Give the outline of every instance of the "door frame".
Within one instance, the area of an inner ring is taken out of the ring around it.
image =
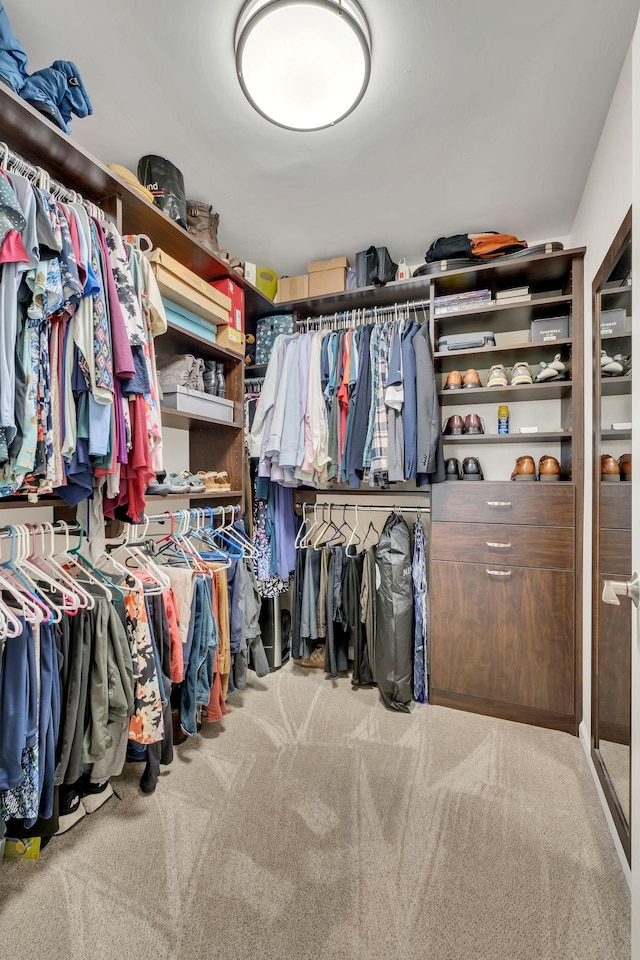
[[[617,260],[626,240],[632,229],[632,207],[627,213],[593,281],[592,288],[592,354],[594,369],[592,375],[592,555],[592,594],[591,613],[592,661],[591,684],[591,726],[590,747],[591,757],[628,862],[631,864],[631,822],[628,823],[599,748],[599,627],[601,584],[602,579],[596,558],[600,556],[600,500],[601,386],[599,372],[595,367],[596,361],[600,354],[600,323],[601,303],[600,288]],[[632,257],[634,249],[632,237]],[[631,745],[634,740],[632,730]],[[630,768],[632,765],[630,748]],[[631,798],[635,795],[631,789]],[[630,786],[632,773],[630,769]]]

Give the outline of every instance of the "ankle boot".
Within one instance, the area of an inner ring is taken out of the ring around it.
[[[217,254],[219,250],[217,235],[219,220],[219,213],[212,213],[212,205],[196,201],[187,201],[187,229],[201,244],[212,252]]]
[[[217,365],[215,361],[205,360],[204,363],[204,372],[203,376],[204,382],[204,391],[208,394],[215,396],[218,394],[217,371]]]

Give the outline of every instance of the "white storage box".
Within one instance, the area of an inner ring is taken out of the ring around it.
[[[232,400],[221,398],[183,386],[176,385],[162,388],[163,400],[163,406],[171,408],[181,412],[212,417],[229,423],[233,422],[234,412],[234,404]]]

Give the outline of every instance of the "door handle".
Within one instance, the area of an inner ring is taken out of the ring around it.
[[[487,547],[491,548],[504,549],[510,549],[512,545],[511,543],[494,542],[490,542],[486,542]]]
[[[490,569],[486,569],[486,573],[491,576],[500,577],[510,577],[512,573],[511,571],[503,571]]]
[[[637,608],[640,604],[640,578],[636,572],[629,581],[625,582],[620,581],[606,580],[603,583],[603,588],[602,599],[605,603],[619,605],[619,597],[629,597]]]

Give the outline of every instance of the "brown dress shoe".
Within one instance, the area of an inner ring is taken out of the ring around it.
[[[463,387],[467,389],[472,388],[478,388],[482,386],[482,384],[477,370],[473,369],[468,369],[464,374],[462,379],[463,381]]]
[[[520,480],[535,481],[537,477],[536,465],[533,457],[528,455],[517,458],[514,469],[511,475],[511,480]]]
[[[473,413],[466,416],[464,422],[464,434],[484,434],[484,424],[479,415]]]
[[[448,418],[443,429],[443,435],[462,435],[464,431],[464,419],[459,415],[453,415]]]
[[[562,471],[558,460],[554,457],[546,455],[541,457],[539,463],[539,477],[540,481],[558,481],[561,479]]]
[[[621,481],[631,481],[632,477],[632,457],[631,453],[625,453],[619,458],[618,462],[620,470]]]
[[[444,390],[456,390],[462,388],[462,376],[459,370],[448,372],[445,384]]]
[[[620,481],[620,467],[617,460],[612,456],[608,454],[601,454],[601,481]]]

